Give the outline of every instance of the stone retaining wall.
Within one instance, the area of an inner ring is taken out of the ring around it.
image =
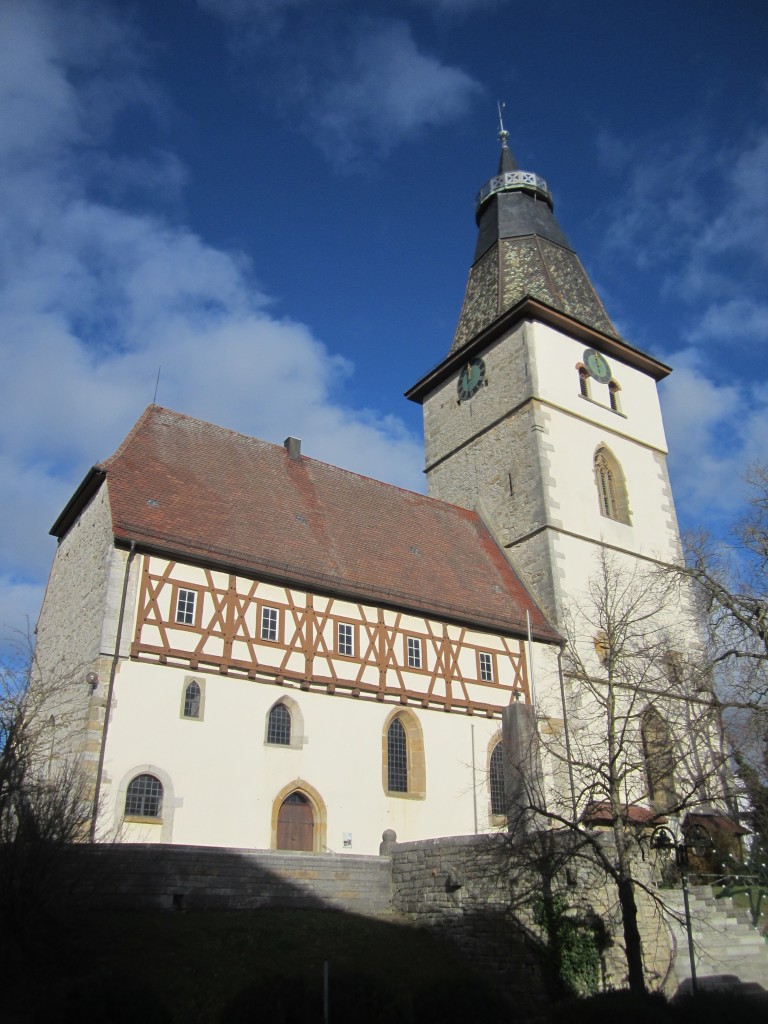
[[[267,907],[315,908],[328,907],[363,914],[379,914],[390,910],[391,868],[388,858],[356,855],[314,854],[155,844],[101,844],[82,849],[83,863],[75,865],[77,870],[89,872],[90,904],[109,908],[198,909],[255,909]]]

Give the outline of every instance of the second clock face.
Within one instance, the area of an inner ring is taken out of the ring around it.
[[[472,397],[485,382],[486,374],[486,369],[484,361],[480,358],[475,358],[466,364],[464,368],[461,372],[457,384],[457,390],[459,401],[464,401]]]
[[[594,379],[600,383],[607,383],[611,380],[612,374],[606,359],[600,353],[593,349],[586,349],[582,358],[589,373]]]

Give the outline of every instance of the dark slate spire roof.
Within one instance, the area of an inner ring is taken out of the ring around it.
[[[507,144],[507,133],[502,129],[499,171],[478,193],[476,208],[478,239],[464,301],[451,353],[462,348],[501,315],[526,298],[533,298],[587,326],[613,337],[618,336],[574,250],[554,217],[552,198],[546,181],[533,172],[520,170]]]

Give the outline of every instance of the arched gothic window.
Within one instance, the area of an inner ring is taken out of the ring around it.
[[[426,795],[426,767],[424,739],[418,716],[409,709],[393,711],[384,721],[381,734],[382,750],[382,785],[385,793],[389,796],[403,796],[409,799],[424,799]]]
[[[641,735],[650,802],[655,810],[665,811],[670,809],[675,805],[677,798],[674,787],[674,752],[670,732],[667,724],[655,708],[648,708],[642,716],[641,725]]]
[[[290,745],[291,741],[291,716],[287,707],[281,702],[272,707],[268,715],[267,743],[286,745]]]
[[[502,742],[498,742],[494,747],[491,753],[489,765],[489,780],[491,804],[491,814],[496,815],[506,815],[506,802],[504,784],[503,761],[503,747]]]
[[[408,749],[406,731],[399,718],[395,718],[390,724],[387,734],[387,789],[392,792],[408,792]]]
[[[125,817],[135,817],[160,818],[162,810],[163,792],[162,782],[153,775],[149,774],[142,774],[135,777],[130,783],[127,788],[125,806]]]
[[[631,526],[626,486],[623,473],[618,462],[607,447],[603,446],[597,449],[594,459],[594,470],[599,502],[600,513],[605,517]]]
[[[184,704],[184,717],[189,718],[199,718],[201,706],[201,690],[199,684],[193,680],[186,686]]]

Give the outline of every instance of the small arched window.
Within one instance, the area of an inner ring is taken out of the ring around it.
[[[159,779],[150,774],[142,774],[135,777],[127,787],[125,806],[125,817],[133,817],[160,818],[162,810],[163,792],[163,786]]]
[[[282,702],[273,706],[269,713],[268,719],[267,736],[267,743],[285,745],[291,745],[291,716],[287,707]]]
[[[619,397],[619,393],[621,388],[617,381],[611,380],[608,385],[609,391],[610,408],[616,412],[621,412]]]
[[[598,494],[600,513],[605,517],[631,526],[628,505],[627,490],[622,470],[618,462],[609,450],[605,447],[601,447],[595,452],[594,465],[595,478]]]
[[[392,792],[408,792],[408,752],[406,731],[399,718],[395,718],[390,724],[387,734],[387,789]]]
[[[494,747],[491,753],[489,765],[489,780],[491,804],[491,814],[496,815],[506,815],[506,802],[504,784],[503,761],[503,747],[502,742],[498,742]]]
[[[577,367],[579,378],[579,389],[581,397],[590,398],[589,373],[585,366],[580,365]]]
[[[193,680],[186,686],[184,702],[184,717],[196,719],[200,717],[201,701],[201,690],[199,684]]]

